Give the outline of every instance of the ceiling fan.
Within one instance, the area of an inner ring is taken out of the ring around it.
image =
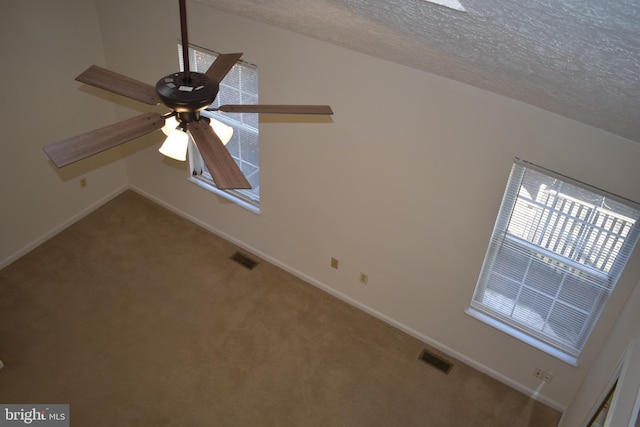
[[[180,20],[184,71],[171,74],[160,79],[155,87],[95,65],[90,67],[76,78],[77,81],[151,105],[163,104],[172,110],[164,115],[150,112],[76,136],[46,145],[42,148],[57,167],[65,166],[162,128],[170,120],[176,119],[178,127],[169,134],[165,145],[178,139],[185,152],[188,139],[187,132],[191,135],[217,187],[223,189],[249,189],[251,186],[217,134],[210,125],[210,120],[200,114],[203,110],[233,113],[310,114],[332,115],[332,109],[326,105],[223,105],[217,108],[210,107],[218,93],[220,83],[243,54],[239,53],[219,55],[205,73],[193,72],[189,68],[187,24],[185,0],[179,0]]]

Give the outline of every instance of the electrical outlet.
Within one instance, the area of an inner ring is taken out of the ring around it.
[[[81,189],[83,189],[87,187],[87,181],[86,177],[84,177],[80,179],[80,185]]]
[[[545,382],[548,383],[553,379],[553,375],[551,373],[540,368],[536,368],[534,371],[533,376],[538,379],[540,379]]]
[[[335,269],[338,269],[339,262],[337,258],[332,257],[331,259],[330,266]]]
[[[366,273],[362,273],[361,271],[359,278],[360,283],[365,284],[369,283],[368,282],[368,275]]]

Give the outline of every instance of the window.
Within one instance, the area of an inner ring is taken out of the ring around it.
[[[242,113],[203,112],[200,114],[222,122],[234,128],[233,136],[226,146],[252,187],[248,190],[220,190],[215,187],[215,183],[193,141],[189,142],[189,159],[192,181],[203,187],[254,211],[258,211],[260,203],[259,152],[259,140],[258,114]],[[258,71],[255,65],[240,60],[233,67],[220,84],[219,93],[212,107],[218,107],[225,104],[258,104]],[[199,47],[190,45],[189,52],[191,70],[204,73],[214,61],[218,53]],[[178,55],[180,59],[181,71],[184,66],[181,55],[182,44],[178,44]]]
[[[488,249],[468,313],[534,346],[566,361],[575,364],[638,239],[640,210],[636,204],[517,159],[513,166]]]

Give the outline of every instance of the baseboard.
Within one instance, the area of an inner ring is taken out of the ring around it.
[[[130,186],[131,190],[186,219],[222,238],[238,246],[310,284],[319,288],[333,296],[389,324],[434,348],[457,359],[479,371],[524,394],[560,412],[564,412],[566,407],[553,400],[539,394],[539,390],[534,390],[521,384],[506,376],[427,336],[416,330],[342,293],[310,276],[237,239],[177,208],[135,186]]]
[[[39,237],[22,248],[5,259],[0,262],[0,269],[2,269],[28,253],[43,243],[56,235],[87,215],[94,211],[120,194],[130,188],[126,185],[124,185],[90,205]]]

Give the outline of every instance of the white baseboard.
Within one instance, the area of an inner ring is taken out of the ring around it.
[[[158,204],[220,237],[256,255],[272,264],[317,287],[345,302],[387,323],[423,342],[465,363],[483,373],[534,399],[559,411],[564,412],[566,407],[517,382],[439,342],[348,296],[267,254],[237,239],[175,207],[135,186],[122,186],[66,220],[10,256],[0,262],[0,269],[5,267],[100,207],[123,192],[129,189]]]
[[[132,190],[220,237],[240,247],[272,264],[317,287],[343,301],[389,324],[423,342],[461,361],[479,371],[524,394],[560,412],[564,412],[566,407],[553,400],[539,394],[539,391],[531,389],[496,371],[435,340],[348,296],[267,254],[225,233],[220,230],[161,200],[139,188],[131,186]]]
[[[129,188],[127,185],[124,185],[82,210],[28,244],[19,250],[0,262],[0,269],[4,268],[26,254],[64,230],[76,222],[97,209]]]

